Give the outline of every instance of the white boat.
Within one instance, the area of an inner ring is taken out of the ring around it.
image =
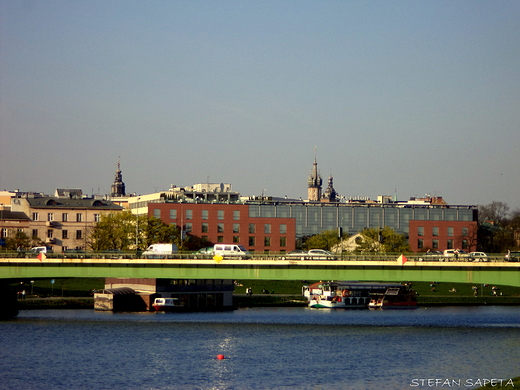
[[[333,282],[322,282],[316,283],[303,287],[303,295],[307,298],[309,307],[314,308],[342,309],[355,308],[368,308],[371,301],[377,296],[383,295],[391,288],[399,290],[406,286],[396,283],[361,282],[351,281],[341,281]]]
[[[178,298],[155,298],[154,302],[152,305],[155,311],[181,311],[185,308],[184,307],[181,302]]]

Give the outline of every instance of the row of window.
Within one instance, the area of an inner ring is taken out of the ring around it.
[[[50,222],[55,221],[55,213],[47,213],[47,218],[46,220]],[[61,217],[61,221],[64,222],[69,222],[69,213],[62,213]],[[40,213],[38,212],[33,212],[32,215],[32,220],[35,221],[40,221]],[[75,221],[78,222],[83,222],[83,214],[81,213],[76,213],[76,216]],[[94,214],[94,222],[99,222],[100,220],[100,214]]]
[[[247,246],[250,248],[254,249],[254,247],[258,245],[257,242],[258,242],[257,237],[253,236],[249,236]],[[263,239],[263,246],[266,247],[274,246],[273,239],[269,236],[265,236]],[[279,247],[284,248],[287,246],[287,237],[278,237],[279,241]],[[243,244],[240,236],[233,236],[233,243],[239,244]],[[217,236],[217,243],[224,243],[224,236]],[[210,240],[207,236],[202,236],[202,239]]]
[[[2,228],[0,231],[0,238],[4,238],[9,237],[9,232],[11,229]],[[69,234],[69,230],[64,229],[62,230],[61,231],[61,239],[67,239],[71,238]],[[56,237],[55,236],[55,230],[51,229],[47,229],[46,237],[51,239]],[[83,239],[83,230],[76,230],[75,233],[75,238],[78,239]],[[37,229],[32,229],[32,237],[34,238],[39,236],[39,230]],[[23,233],[23,229],[20,228],[16,230]]]
[[[257,227],[255,223],[250,223],[248,226],[248,234],[257,234]],[[272,234],[272,224],[263,224],[263,230],[264,234]],[[210,225],[211,224],[203,222],[201,225],[201,233],[209,233]],[[217,233],[224,233],[225,227],[225,223],[216,223]],[[279,234],[287,234],[287,224],[279,224]],[[241,224],[235,223],[232,228],[232,233],[241,233]],[[184,226],[184,230],[187,232],[193,232],[193,223],[186,223]]]
[[[185,210],[184,217],[187,220],[193,220],[193,210],[189,209]],[[209,210],[201,210],[201,220],[209,220]],[[217,210],[217,220],[225,220],[225,210]],[[176,209],[170,209],[169,219],[177,219],[177,214],[178,214]],[[240,210],[233,210],[233,220],[240,220]],[[161,209],[154,209],[153,213],[155,218],[161,219]]]
[[[453,237],[454,235],[454,227],[447,227],[446,235],[449,237]],[[439,236],[439,227],[432,227],[432,236]],[[424,236],[425,234],[424,227],[418,227],[418,236]],[[463,226],[462,231],[462,236],[468,236],[468,228]]]
[[[440,247],[440,240],[436,239],[432,239],[431,242],[431,249],[439,249]],[[453,239],[450,239],[446,240],[446,249],[457,249],[455,248],[454,247],[454,241]],[[460,249],[468,249],[469,247],[469,241],[463,238],[462,243],[462,248]],[[418,249],[423,249],[425,248],[425,244],[423,239],[418,239]]]

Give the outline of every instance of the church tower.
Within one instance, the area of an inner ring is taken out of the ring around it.
[[[315,155],[313,166],[313,169],[308,179],[308,201],[320,201],[321,197],[322,185],[322,179],[318,172],[316,157]]]
[[[337,194],[333,186],[333,180],[332,175],[330,175],[328,181],[328,186],[321,200],[323,202],[337,202]]]
[[[122,173],[120,169],[120,163],[118,159],[117,169],[115,175],[115,179],[111,187],[111,197],[122,197],[126,196],[125,189],[125,185],[123,181],[122,180]]]

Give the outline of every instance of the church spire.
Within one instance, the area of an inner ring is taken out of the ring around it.
[[[111,187],[111,196],[114,197],[122,197],[126,196],[125,189],[125,185],[123,181],[122,180],[122,173],[120,169],[120,159],[118,159],[117,170],[116,169],[115,179]]]
[[[312,171],[308,179],[308,201],[320,201],[321,196],[322,184],[322,179],[318,171],[316,156],[316,148],[315,153],[313,167]]]

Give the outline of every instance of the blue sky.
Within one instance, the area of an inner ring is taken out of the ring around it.
[[[501,200],[513,209],[520,208],[520,1],[178,1],[59,1],[3,0],[0,7],[0,190],[44,191],[52,194],[57,187],[82,188],[85,193],[109,193],[119,157],[128,193],[142,194],[206,181],[230,183],[244,195],[307,197],[307,182],[315,152],[323,179],[332,174],[336,191],[345,196],[397,195],[400,200],[427,194],[442,196],[451,204],[485,204]]]

